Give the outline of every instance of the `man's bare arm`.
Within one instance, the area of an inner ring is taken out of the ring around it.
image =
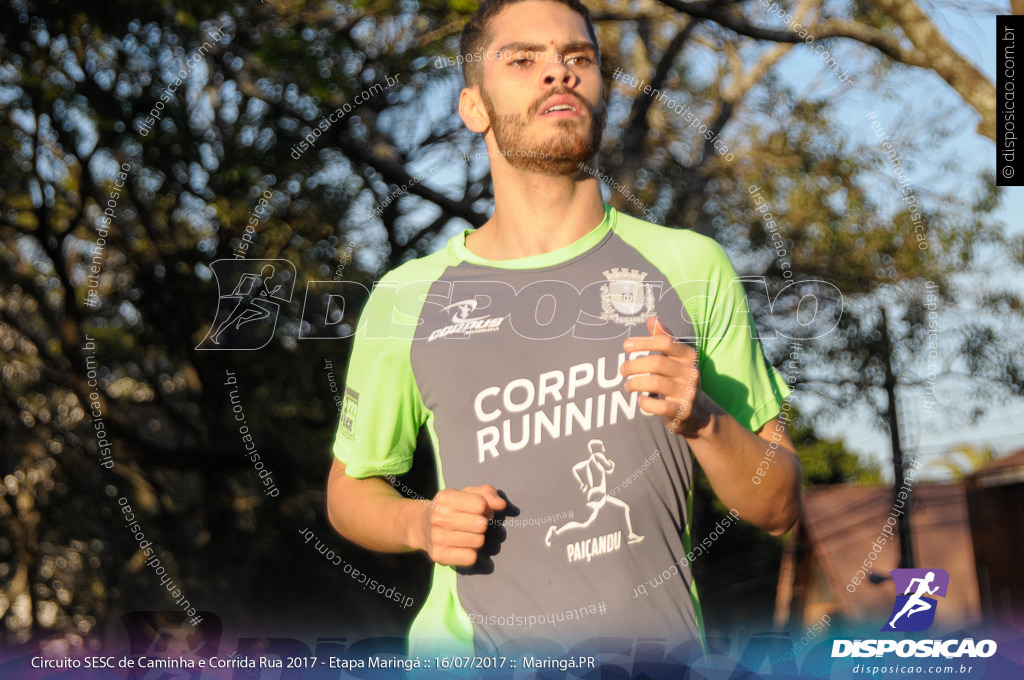
[[[422,516],[429,508],[424,504],[403,496],[386,481],[378,476],[358,480],[345,474],[346,465],[335,458],[329,476],[327,490],[327,503],[328,517],[333,527],[342,535],[365,548],[383,552],[406,552],[423,548],[424,544],[418,529],[422,522]]]
[[[675,342],[660,323],[652,317],[647,324],[652,336],[628,338],[623,346],[627,352],[646,351],[657,353],[624,362],[621,371],[628,378],[624,390],[641,392],[638,405],[647,412],[661,415],[670,431],[683,435],[721,501],[738,512],[742,518],[776,535],[784,534],[795,522],[801,511],[801,468],[792,443],[782,422],[777,418],[764,425],[757,434],[750,432],[702,391],[696,350],[684,343]],[[772,462],[758,485],[751,480],[764,459]],[[644,392],[662,395],[660,399],[645,395]]]
[[[792,527],[801,513],[801,467],[792,443],[781,421],[777,418],[769,422],[756,434],[752,433],[709,399],[713,413],[706,426],[697,431],[696,436],[686,438],[689,446],[699,461],[719,499],[730,508],[735,508],[742,518],[764,529],[773,535],[781,535]],[[753,483],[753,475],[763,460],[772,462],[758,485]],[[772,441],[778,446],[774,449],[770,448]]]
[[[476,563],[478,549],[483,546],[485,532],[494,512],[505,508],[506,503],[491,485],[442,490],[429,502],[404,497],[380,476],[358,479],[345,474],[345,464],[335,458],[328,480],[327,493],[328,516],[332,525],[342,536],[366,548],[383,552],[406,552],[423,549],[435,562],[456,566],[470,566]]]

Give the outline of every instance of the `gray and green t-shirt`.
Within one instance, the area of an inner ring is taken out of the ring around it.
[[[687,554],[692,464],[685,438],[669,433],[662,418],[641,412],[636,393],[626,393],[619,367],[626,357],[621,343],[630,335],[647,335],[645,319],[656,314],[672,335],[697,347],[704,392],[752,432],[779,414],[788,388],[763,357],[741,283],[723,250],[709,237],[641,222],[606,205],[604,221],[575,243],[554,252],[513,260],[485,260],[467,249],[461,232],[440,251],[397,268],[379,281],[362,313],[347,374],[345,398],[333,452],[355,478],[403,474],[410,469],[418,431],[426,426],[433,444],[441,489],[492,483],[507,500],[510,509],[497,518],[475,568],[434,567],[431,590],[410,631],[411,648],[471,652],[526,638],[544,638],[569,643],[595,637],[696,639],[701,635],[700,615]],[[637,596],[636,586],[672,567],[673,572],[651,596]]]

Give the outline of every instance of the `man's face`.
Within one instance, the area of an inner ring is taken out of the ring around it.
[[[603,83],[597,61],[597,51],[589,36],[584,18],[564,5],[541,0],[519,3],[508,7],[491,21],[492,38],[484,56],[481,95],[499,151],[513,167],[552,176],[574,174],[580,162],[590,160],[599,149],[606,113],[603,98]]]

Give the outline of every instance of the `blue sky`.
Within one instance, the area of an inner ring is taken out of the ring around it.
[[[898,99],[860,95],[844,98],[840,120],[854,134],[863,133],[868,140],[869,129],[863,116],[874,109],[885,127],[906,129],[907,103],[912,103],[912,110],[928,111],[930,102],[956,104],[960,111],[957,120],[959,132],[947,142],[947,147],[934,150],[934,157],[957,156],[964,174],[937,177],[926,167],[914,167],[909,174],[916,189],[934,181],[955,183],[975,174],[979,168],[995,168],[995,144],[974,132],[979,118],[943,80],[915,69],[906,76],[907,83]],[[960,444],[982,447],[988,445],[1002,454],[1024,448],[1024,401],[990,403],[988,415],[975,426],[950,425],[948,417],[935,408],[930,415],[923,412],[920,395],[906,392],[899,398],[904,450],[927,461],[939,460],[944,452]],[[943,7],[929,12],[937,26],[960,53],[980,67],[994,83],[996,71],[996,15],[975,16],[953,8]],[[887,472],[891,468],[891,449],[887,432],[864,426],[864,414],[854,414],[826,430],[830,435],[842,437],[849,448],[878,461]],[[1022,231],[1020,215],[1024,214],[1024,188],[1006,188],[997,216],[1012,232]],[[808,79],[822,72],[814,54],[798,56],[786,69],[791,79]],[[857,49],[836,48],[836,56],[845,69],[857,63]],[[928,467],[925,478],[942,479],[946,474],[936,467]],[[825,87],[829,86],[820,75],[816,82]],[[946,396],[956,404],[955,392]],[[1010,13],[1008,4],[999,11]],[[955,321],[947,317],[947,325]]]

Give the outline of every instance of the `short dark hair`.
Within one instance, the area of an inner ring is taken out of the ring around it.
[[[463,29],[460,41],[460,54],[462,58],[464,76],[468,87],[482,84],[483,60],[468,56],[483,54],[491,37],[491,21],[506,7],[529,0],[483,0]],[[565,5],[585,19],[589,36],[597,49],[598,46],[597,37],[587,7],[579,0],[543,0]]]

